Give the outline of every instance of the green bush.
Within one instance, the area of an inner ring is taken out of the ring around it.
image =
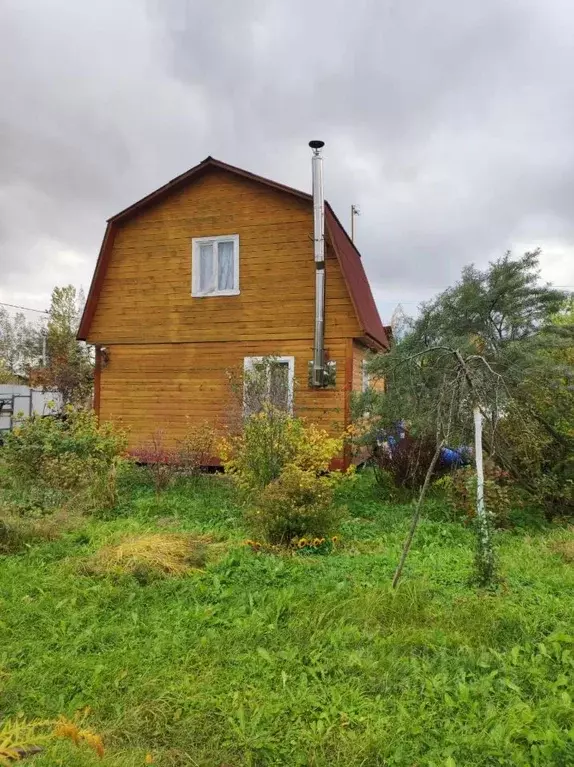
[[[333,487],[353,473],[329,472],[331,461],[343,451],[343,439],[329,436],[328,432],[269,405],[265,405],[260,411],[245,419],[242,434],[223,440],[220,447],[225,467],[241,490],[248,503],[247,521],[254,533],[271,543],[288,544],[292,538],[306,536],[326,536],[336,529],[342,514],[333,501]]]
[[[522,508],[524,501],[520,491],[508,473],[487,462],[485,466],[484,491],[485,505],[494,525],[501,528],[511,527],[511,510]],[[436,480],[433,486],[436,496],[441,497],[450,509],[451,519],[463,521],[467,525],[474,520],[476,513],[476,472],[470,467],[465,467],[454,471]]]
[[[329,436],[326,431],[306,422],[272,406],[266,405],[261,411],[245,419],[241,434],[223,439],[220,444],[220,450],[226,471],[232,475],[240,487],[248,493],[256,493],[278,478],[287,465],[292,464],[303,470],[316,474],[327,472],[333,458],[342,453],[343,439]]]
[[[34,496],[34,507],[42,508],[42,500],[48,500],[50,507],[65,498],[81,499],[90,507],[112,507],[116,501],[116,473],[118,464],[126,448],[126,434],[110,423],[99,424],[95,413],[68,407],[62,418],[33,416],[25,420],[6,437],[1,456],[5,475],[13,489],[19,491],[23,500],[28,496]]]
[[[247,513],[247,519],[256,535],[260,536],[270,543],[289,544],[294,538],[327,536],[337,531],[343,515],[342,510],[333,503],[333,487],[340,479],[342,475],[338,473],[320,476],[291,464],[284,468],[279,477],[267,485],[259,494],[253,508]]]

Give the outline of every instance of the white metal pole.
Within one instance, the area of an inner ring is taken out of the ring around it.
[[[482,430],[483,418],[482,413],[479,407],[475,406],[473,411],[474,417],[475,462],[477,478],[477,495],[476,499],[477,517],[481,520],[486,520],[486,515],[484,497],[484,478],[483,461],[482,438]]]
[[[481,585],[487,585],[493,582],[495,565],[494,560],[494,553],[492,548],[490,527],[485,505],[484,488],[484,479],[482,441],[482,433],[483,417],[480,408],[476,405],[473,410],[474,420],[475,452],[475,461],[477,480],[476,509],[477,516],[479,543],[478,552],[478,575]]]

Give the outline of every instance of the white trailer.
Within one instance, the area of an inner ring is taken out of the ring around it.
[[[60,413],[62,409],[62,396],[57,392],[35,389],[24,385],[10,384],[1,384],[0,389],[0,440],[3,433],[11,430],[21,420],[32,415],[37,415],[41,416]]]

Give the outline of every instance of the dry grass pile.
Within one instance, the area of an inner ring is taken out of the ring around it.
[[[207,560],[209,537],[195,537],[187,534],[165,533],[151,533],[143,535],[129,535],[118,543],[104,547],[83,563],[81,569],[83,573],[91,575],[130,575],[145,581],[160,577],[180,577],[205,566]]]
[[[554,541],[550,544],[549,548],[555,553],[562,557],[563,560],[568,563],[574,564],[574,536],[572,538]]]

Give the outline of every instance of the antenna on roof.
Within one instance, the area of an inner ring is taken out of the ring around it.
[[[360,215],[360,210],[358,206],[352,203],[351,208],[351,239],[354,243],[355,229],[355,217]]]

